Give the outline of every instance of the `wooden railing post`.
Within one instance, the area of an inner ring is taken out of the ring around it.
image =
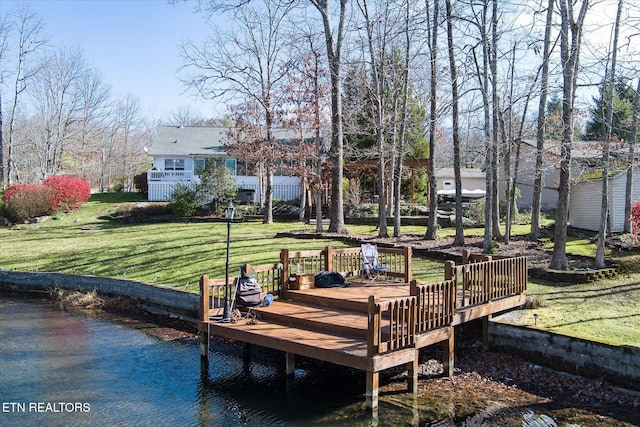
[[[380,342],[380,314],[378,310],[379,297],[371,294],[368,299],[368,319],[367,342],[367,356],[372,357],[378,354]]]
[[[406,247],[405,250],[404,255],[405,280],[406,283],[411,283],[412,281],[412,248],[410,247]]]
[[[329,246],[328,245],[325,249],[325,271],[333,271],[333,248]]]
[[[470,263],[470,253],[471,253],[469,249],[463,249],[462,252],[462,264],[466,264]]]
[[[445,264],[445,268],[444,272],[445,276],[445,280],[454,280],[454,272],[455,262],[453,261],[446,261]]]
[[[288,286],[289,280],[289,249],[282,249],[280,255],[280,261],[282,265],[281,284],[281,288],[280,297],[284,299],[287,297]]]

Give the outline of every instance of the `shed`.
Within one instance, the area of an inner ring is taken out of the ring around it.
[[[571,186],[569,213],[570,226],[587,230],[598,231],[600,224],[600,213],[602,201],[602,178],[581,181]],[[624,232],[625,198],[627,175],[626,171],[622,171],[609,176],[609,219],[612,232]],[[634,168],[633,175],[632,200],[636,201],[640,200],[640,171]]]

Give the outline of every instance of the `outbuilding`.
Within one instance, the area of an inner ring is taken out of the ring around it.
[[[602,178],[595,179],[585,179],[571,186],[569,213],[569,223],[573,227],[594,231],[599,231],[601,213],[602,197]],[[627,176],[627,172],[624,170],[610,175],[608,184],[609,202],[609,214],[610,232],[624,232],[625,206],[625,199]],[[640,201],[640,171],[634,168],[633,172],[632,201]]]

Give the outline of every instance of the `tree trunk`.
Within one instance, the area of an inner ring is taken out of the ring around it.
[[[398,146],[398,159],[396,167],[395,176],[396,182],[395,187],[395,194],[394,229],[393,236],[397,237],[401,236],[401,212],[400,208],[402,175],[402,168],[404,145],[406,137],[407,114],[408,104],[408,98],[410,55],[411,39],[409,31],[410,19],[410,1],[408,0],[405,5],[406,9],[405,22],[405,60],[402,81],[403,82],[401,99],[400,136],[400,140]]]
[[[342,182],[343,178],[343,139],[341,61],[341,49],[344,32],[344,24],[348,0],[340,0],[340,20],[335,40],[330,18],[330,12],[327,0],[310,0],[321,14],[324,26],[328,60],[331,78],[331,89],[332,139],[330,152],[331,170],[331,210],[329,231],[336,233],[346,233],[344,221]]]
[[[603,172],[602,187],[602,197],[600,221],[596,252],[595,263],[596,268],[605,268],[605,258],[604,260],[607,230],[609,203],[609,189],[608,191],[610,152],[610,141],[612,136],[613,120],[613,105],[615,86],[617,52],[620,18],[623,5],[623,0],[619,0],[614,30],[613,43],[611,57],[611,69],[609,75],[609,93],[606,92],[608,109],[605,126],[606,132],[602,161]]]
[[[435,175],[435,138],[437,114],[437,49],[439,18],[439,1],[435,1],[433,8],[433,19],[427,17],[428,25],[430,22],[430,44],[429,48],[430,60],[430,102],[429,125],[429,155],[427,172],[429,188],[429,215],[427,229],[424,238],[430,240],[436,239],[437,221],[437,183]],[[428,0],[425,5],[428,13],[429,9]]]
[[[452,93],[452,111],[454,158],[454,170],[456,195],[455,208],[455,231],[454,246],[459,246],[464,245],[464,234],[462,216],[462,197],[461,174],[461,153],[459,133],[459,103],[458,94],[457,71],[454,50],[452,14],[451,0],[446,0],[447,34],[449,60],[450,66]]]
[[[554,245],[550,265],[552,269],[566,270],[566,250],[571,171],[571,159],[574,129],[573,120],[573,110],[579,60],[579,53],[581,42],[581,34],[585,15],[589,4],[589,0],[583,0],[578,19],[574,21],[572,0],[560,0],[561,29],[561,56],[563,79],[563,91],[562,112],[563,128],[562,133],[558,204],[556,214]]]
[[[536,154],[535,173],[532,205],[531,210],[531,221],[530,240],[534,241],[537,240],[540,233],[540,216],[542,192],[542,184],[544,180],[544,171],[543,167],[544,155],[544,148],[546,117],[546,109],[548,89],[549,64],[550,44],[552,27],[554,0],[549,0],[547,10],[544,39],[542,71],[538,112],[536,139]]]

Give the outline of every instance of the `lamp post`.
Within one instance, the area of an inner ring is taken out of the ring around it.
[[[230,294],[229,271],[229,259],[230,239],[230,235],[231,223],[233,219],[235,211],[235,208],[230,200],[224,210],[227,226],[227,240],[226,253],[225,276],[225,302],[222,322],[231,322],[231,305]]]

